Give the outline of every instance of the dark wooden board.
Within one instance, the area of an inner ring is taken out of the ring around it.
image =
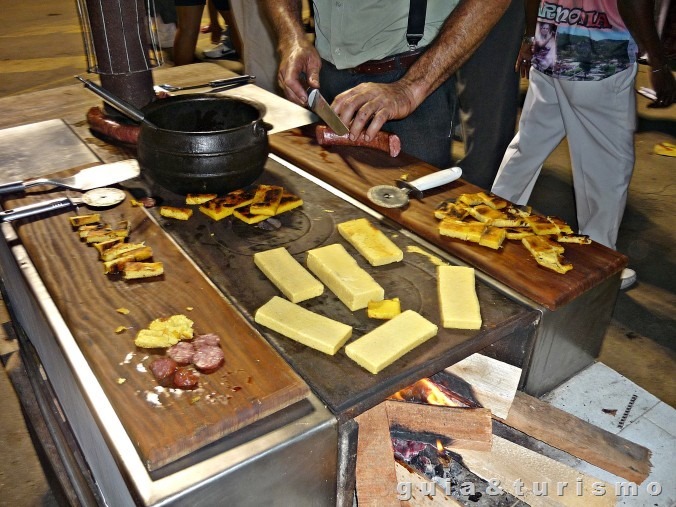
[[[627,257],[597,243],[586,245],[565,244],[565,257],[575,268],[563,275],[539,266],[520,242],[506,241],[503,249],[496,251],[479,245],[441,236],[438,232],[438,221],[433,215],[434,208],[443,200],[455,198],[463,193],[472,193],[481,190],[462,179],[438,189],[427,191],[422,201],[414,200],[405,209],[387,209],[377,207],[368,200],[366,193],[374,185],[391,184],[406,174],[409,181],[434,171],[433,167],[406,155],[392,158],[381,152],[364,148],[345,147],[323,148],[313,138],[314,126],[278,133],[270,136],[270,145],[273,152],[373,208],[434,244],[550,310],[556,310],[620,271],[627,265]]]
[[[194,265],[141,207],[133,207],[128,199],[117,207],[102,211],[103,219],[111,224],[123,219],[131,222],[130,241],[144,242],[153,248],[155,260],[164,262],[165,274],[161,277],[126,282],[117,275],[105,275],[95,249],[82,243],[69,224],[68,217],[74,215],[73,211],[22,221],[17,227],[19,236],[38,272],[88,363],[149,470],[154,470],[296,402],[306,397],[309,390],[304,382]],[[133,341],[137,331],[148,326],[152,319],[181,313],[192,319],[197,333],[218,333],[226,358],[226,364],[214,374],[200,376],[200,388],[195,391],[163,391],[159,393],[160,406],[148,401],[158,385],[145,366],[163,350],[135,348]],[[2,204],[5,209],[65,195],[65,191],[29,192]],[[126,332],[116,333],[118,326],[127,326]],[[117,312],[121,307],[130,310],[127,315]],[[90,211],[83,207],[79,212],[85,214]]]
[[[271,230],[247,224],[234,217],[215,222],[197,211],[187,223],[160,217],[156,208],[151,210],[163,227],[204,271],[219,289],[228,295],[242,313],[252,320],[257,309],[279,292],[255,266],[252,256],[257,252],[283,246],[304,266],[307,250],[334,243],[341,243],[358,263],[384,287],[386,297],[400,297],[403,309],[414,309],[438,325],[439,315],[436,280],[436,265],[428,256],[407,250],[411,246],[421,248],[413,240],[398,232],[391,221],[376,224],[404,251],[404,261],[373,268],[337,233],[336,224],[364,216],[375,222],[367,213],[272,160],[268,160],[265,171],[257,183],[280,185],[304,199],[304,206],[278,216],[281,227]],[[476,331],[440,328],[439,334],[376,375],[371,374],[347,357],[343,348],[332,356],[314,350],[261,327],[260,331],[304,379],[327,406],[341,418],[352,417],[381,402],[389,395],[425,376],[429,376],[503,338],[518,330],[533,327],[540,313],[519,305],[482,283],[477,284],[483,320],[482,330]],[[351,312],[327,289],[322,296],[302,302],[301,306],[352,326],[353,340],[384,322],[368,318],[365,309]],[[163,193],[164,204],[181,205],[182,197]]]

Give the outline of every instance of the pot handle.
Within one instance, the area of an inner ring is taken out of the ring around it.
[[[262,137],[266,136],[268,131],[272,130],[275,127],[271,124],[262,120],[258,120],[253,127],[253,132],[256,137]]]

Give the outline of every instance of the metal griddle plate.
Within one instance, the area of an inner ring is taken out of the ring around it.
[[[284,246],[304,266],[307,250],[340,242],[366,270],[384,287],[386,297],[399,297],[403,308],[417,311],[433,322],[439,323],[438,299],[436,293],[436,266],[424,255],[406,254],[402,262],[376,268],[369,265],[337,232],[336,224],[361,217],[376,221],[361,210],[272,160],[268,160],[265,172],[257,183],[279,185],[304,199],[303,206],[275,217],[282,226],[276,229],[247,224],[232,216],[217,222],[196,211],[187,223],[161,218],[157,208],[150,209],[162,226],[203,270],[219,289],[227,295],[244,315],[252,321],[256,310],[279,292],[253,263],[254,253]],[[334,356],[323,354],[262,327],[257,326],[269,341],[336,414],[352,411],[370,396],[380,399],[397,384],[403,387],[425,375],[435,373],[444,367],[439,361],[448,365],[479,350],[493,341],[490,330],[506,318],[523,313],[523,309],[482,284],[478,284],[478,291],[482,304],[483,317],[489,331],[483,332],[440,329],[439,335],[376,375],[372,375],[347,357],[342,349]],[[328,289],[322,296],[300,303],[304,307],[354,327],[353,340],[384,322],[368,318],[364,309],[352,313]],[[415,242],[382,224],[378,226],[404,250]],[[162,194],[163,204],[183,206],[184,197],[172,194]]]

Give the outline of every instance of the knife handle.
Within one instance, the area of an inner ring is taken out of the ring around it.
[[[245,84],[251,82],[255,80],[255,76],[249,75],[240,75],[242,76],[237,76],[229,78],[225,78],[209,82],[208,85],[213,88],[227,85],[236,83],[240,83]]]
[[[0,222],[8,222],[44,213],[70,208],[74,206],[74,203],[66,197],[46,201],[32,204],[0,212]]]
[[[453,167],[441,170],[440,170],[406,183],[406,187],[412,187],[418,190],[423,191],[438,187],[456,180],[462,175],[462,170],[458,167]]]
[[[16,182],[11,182],[3,184],[0,184],[0,194],[19,193],[23,192],[27,189],[23,181],[14,181]]]

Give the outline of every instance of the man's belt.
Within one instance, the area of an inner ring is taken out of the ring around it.
[[[348,70],[354,74],[381,74],[395,70],[404,70],[409,68],[418,58],[424,52],[425,48],[419,48],[414,50],[384,58],[380,60],[370,60]]]

